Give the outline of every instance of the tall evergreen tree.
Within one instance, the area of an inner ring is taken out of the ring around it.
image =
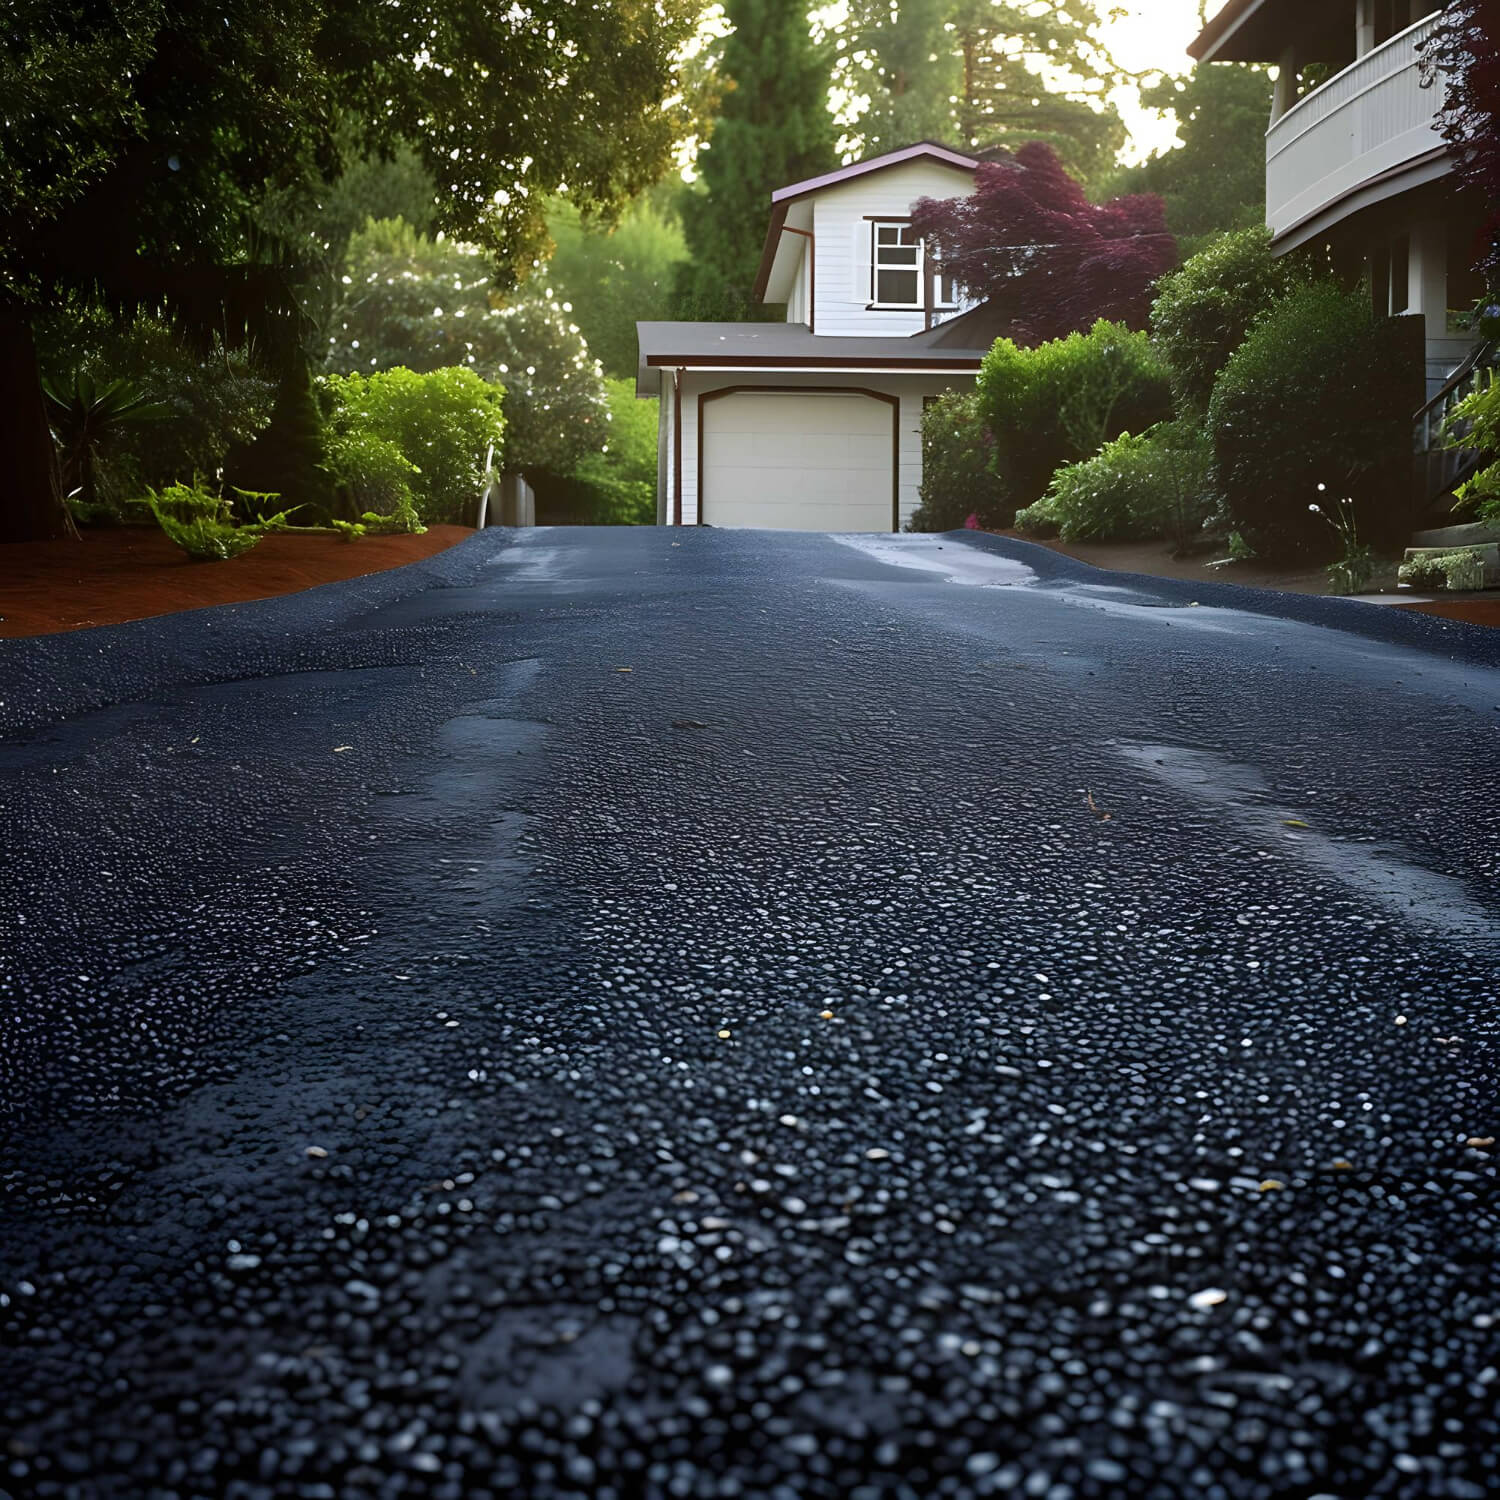
[[[1093,0],[851,0],[839,33],[836,78],[849,92],[870,102],[852,126],[866,156],[930,137],[972,151],[1013,150],[1031,140],[1047,141],[1073,172],[1091,180],[1109,167],[1125,137],[1123,122],[1104,96],[1119,74],[1092,31],[1099,21]]]
[[[1181,143],[1117,173],[1108,186],[1111,193],[1156,193],[1165,200],[1169,227],[1180,242],[1185,260],[1219,234],[1253,227],[1265,221],[1265,132],[1272,86],[1267,72],[1261,67],[1234,63],[1202,64],[1184,77],[1165,77],[1140,89],[1143,104],[1174,113]]]
[[[832,53],[812,40],[806,0],[728,0],[725,13],[735,29],[725,39],[720,70],[723,93],[720,114],[699,164],[705,190],[685,195],[681,216],[691,256],[677,282],[678,310],[687,317],[744,316],[751,313],[750,294],[764,241],[772,190],[835,167],[835,127],[827,105]]]

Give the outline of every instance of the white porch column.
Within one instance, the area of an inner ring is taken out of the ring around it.
[[[1408,277],[1408,312],[1423,314],[1428,343],[1447,337],[1447,230],[1442,220],[1428,220],[1412,225],[1409,238]]]
[[[1356,0],[1356,58],[1363,57],[1375,48],[1375,0]]]
[[[1286,47],[1279,57],[1272,101],[1271,124],[1273,124],[1289,111],[1297,101],[1298,87],[1298,60],[1297,47],[1293,44]]]

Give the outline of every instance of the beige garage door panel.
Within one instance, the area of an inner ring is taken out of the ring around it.
[[[703,520],[712,526],[835,531],[891,531],[893,522],[893,405],[871,397],[844,394],[739,392],[704,402],[700,477]]]

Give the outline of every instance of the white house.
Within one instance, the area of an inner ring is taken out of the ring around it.
[[[1483,289],[1471,268],[1481,206],[1464,202],[1451,181],[1452,162],[1436,124],[1444,93],[1442,76],[1424,79],[1420,51],[1442,8],[1430,0],[1227,0],[1188,50],[1198,61],[1275,62],[1278,72],[1266,147],[1267,221],[1278,253],[1309,243],[1323,243],[1347,269],[1366,268],[1378,308],[1390,314],[1420,314],[1425,324],[1428,394],[1435,397],[1475,346],[1465,318]]]
[[[759,301],[787,306],[782,323],[639,322],[638,396],[659,396],[658,523],[842,531],[899,531],[916,509],[922,468],[920,424],[924,404],[941,393],[970,386],[994,335],[985,308],[968,308],[910,230],[910,209],[916,199],[964,196],[973,191],[976,160],[925,141],[779,189],[772,195],[771,220],[755,288]]]

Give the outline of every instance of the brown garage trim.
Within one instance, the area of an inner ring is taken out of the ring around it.
[[[754,384],[742,384],[718,388],[700,393],[697,400],[697,491],[698,525],[705,525],[704,482],[704,408],[708,403],[737,393],[838,394],[854,394],[887,403],[892,409],[892,456],[891,461],[892,483],[892,532],[899,532],[899,481],[900,397],[857,386],[805,386]]]
[[[681,398],[681,369],[673,371],[673,437],[674,443],[673,462],[674,496],[673,525],[682,526],[682,421]]]
[[[943,358],[864,356],[848,352],[837,357],[825,356],[752,355],[734,354],[663,354],[647,356],[647,368],[681,367],[686,369],[707,368],[720,370],[799,369],[827,370],[833,373],[855,367],[859,370],[900,373],[974,372],[981,368],[985,350],[957,357]],[[903,311],[921,311],[915,306]]]

